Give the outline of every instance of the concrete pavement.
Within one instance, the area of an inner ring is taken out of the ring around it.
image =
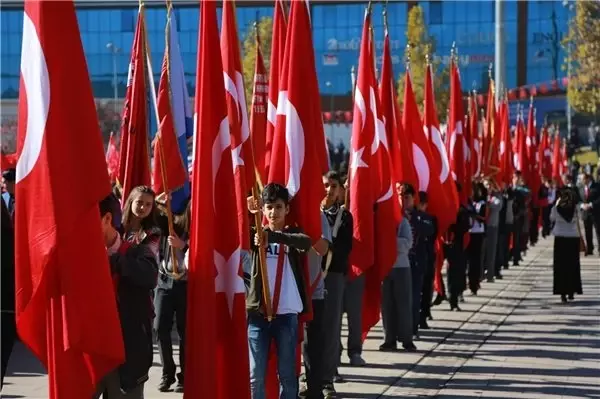
[[[377,349],[382,340],[381,324],[374,328],[365,343],[363,356],[369,364],[364,368],[353,368],[345,364],[339,370],[347,382],[335,385],[341,398],[394,398],[417,397],[456,398],[478,397],[483,398],[600,398],[600,259],[597,255],[582,258],[582,275],[584,295],[576,297],[575,301],[565,305],[560,303],[560,297],[552,295],[552,238],[531,247],[523,265],[504,271],[504,279],[491,283],[484,282],[478,297],[465,293],[465,303],[460,304],[463,312],[450,312],[446,302],[433,309],[432,329],[421,332],[421,339],[415,342],[419,350],[415,353],[381,353]],[[38,362],[21,346],[17,346],[12,358],[2,398],[47,398],[47,379]],[[146,398],[175,398],[183,395],[172,393],[159,393],[156,389],[160,376],[160,365],[157,354],[145,392]]]

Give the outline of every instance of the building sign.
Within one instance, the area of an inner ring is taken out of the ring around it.
[[[335,66],[339,65],[339,61],[337,55],[333,54],[323,54],[322,58],[323,60],[323,65],[328,66]]]
[[[358,51],[360,47],[360,38],[357,37],[352,39],[344,41],[339,40],[335,38],[328,39],[327,44],[327,50],[331,51],[348,50],[354,51]],[[404,48],[401,44],[400,40],[390,40],[390,50],[396,50]],[[384,40],[376,40],[375,42],[377,50],[383,50],[384,44]]]

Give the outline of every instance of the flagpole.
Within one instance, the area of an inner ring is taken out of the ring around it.
[[[148,43],[145,22],[143,26],[144,42],[144,46],[148,75],[148,80],[150,85],[151,97],[154,108],[157,125],[157,129],[155,145],[159,145],[161,175],[163,187],[166,195],[166,200],[165,205],[167,216],[169,235],[171,236],[175,235],[173,223],[173,217],[171,205],[170,191],[168,190],[167,171],[164,148],[161,136],[160,123],[158,112],[157,99],[149,48]],[[179,267],[174,247],[169,244],[173,266],[173,271],[170,275],[175,279],[179,279],[183,275],[178,271]],[[143,0],[139,0],[140,13],[143,17],[144,7]],[[166,30],[166,49],[169,50],[168,30]],[[168,12],[170,11],[169,2],[167,1]]]
[[[263,244],[258,247],[263,297],[267,319],[270,323],[274,316],[271,301],[271,297],[266,259],[266,250]],[[250,147],[253,154],[253,159],[254,163],[252,166],[255,172],[256,181],[252,188],[252,196],[255,201],[259,203],[260,194],[262,190],[261,185],[262,187],[261,177],[256,165],[254,142],[251,134],[250,143]],[[257,211],[254,215],[255,228],[258,235],[262,238],[264,235],[264,231],[262,227],[262,213]],[[258,24],[255,20],[254,24],[255,36],[257,51],[260,51],[260,43],[258,27]]]

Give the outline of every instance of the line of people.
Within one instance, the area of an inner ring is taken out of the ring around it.
[[[321,204],[322,236],[315,244],[298,226],[288,226],[286,218],[290,211],[290,198],[286,188],[275,183],[265,186],[260,200],[248,197],[248,211],[252,214],[261,212],[267,222],[261,236],[253,226],[251,251],[242,255],[242,267],[246,290],[247,327],[250,363],[250,388],[253,399],[265,399],[268,388],[267,368],[272,354],[271,341],[275,342],[280,399],[336,397],[335,384],[344,382],[338,371],[345,349],[350,366],[366,366],[362,353],[362,304],[365,283],[363,275],[351,280],[349,273],[353,236],[353,218],[346,206],[347,183],[339,173],[332,171],[322,177],[326,195]],[[425,192],[416,192],[410,184],[397,184],[397,196],[403,210],[403,218],[397,229],[397,259],[381,286],[381,297],[384,338],[379,350],[397,352],[399,343],[406,352],[417,351],[415,343],[421,329],[428,329],[432,307],[448,300],[451,310],[459,311],[466,289],[476,296],[483,281],[491,282],[502,278],[502,270],[520,264],[529,246],[536,245],[540,223],[543,237],[555,234],[554,270],[556,294],[565,302],[581,292],[579,257],[582,242],[578,227],[578,216],[583,216],[586,234],[595,226],[600,239],[600,185],[587,176],[580,187],[574,186],[567,175],[560,190],[548,179],[537,193],[531,193],[518,171],[511,186],[501,188],[491,179],[473,182],[473,197],[458,210],[455,222],[440,239],[436,219],[427,212],[428,198]],[[173,215],[174,232],[170,234],[164,194],[156,195],[148,186],[135,187],[122,206],[117,190],[99,204],[103,233],[111,268],[126,351],[126,362],[103,379],[94,398],[142,398],[153,356],[153,343],[156,336],[162,365],[162,377],[157,390],[182,392],[184,387],[188,249],[191,212],[189,201],[183,212]],[[14,303],[11,314],[4,284],[10,252],[8,239],[14,212],[14,170],[3,173],[2,229],[3,261],[2,378],[5,372],[12,344],[5,333],[5,319],[12,318],[14,330]],[[269,289],[275,319],[267,321],[259,254],[260,247],[265,247]],[[305,373],[298,379],[296,363],[299,330],[305,327],[302,351]],[[434,285],[441,258],[447,261],[447,294],[442,281]],[[179,339],[179,373],[173,358],[172,328],[174,319]],[[342,317],[345,312],[348,322],[348,340],[341,343]],[[303,256],[307,257],[309,272],[308,281],[303,273]],[[313,320],[303,323],[303,316],[310,312]],[[588,254],[593,252],[591,237],[587,246]]]

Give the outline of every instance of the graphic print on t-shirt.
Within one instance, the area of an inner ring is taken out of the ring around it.
[[[281,285],[277,310],[277,314],[296,314],[301,312],[303,307],[300,295],[298,289],[289,261],[287,254],[288,250],[286,246],[274,243],[270,243],[266,249],[266,253],[269,285],[272,304],[275,293],[275,286],[279,253],[282,248],[286,253],[284,259]]]

